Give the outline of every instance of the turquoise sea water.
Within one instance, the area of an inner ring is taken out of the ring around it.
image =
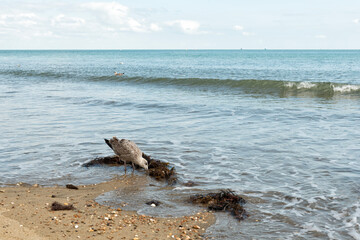
[[[0,51],[0,134],[0,185],[13,184],[19,181],[49,185],[73,183],[82,184],[101,182],[125,173],[122,167],[84,168],[83,163],[96,157],[113,154],[102,140],[113,136],[131,139],[137,143],[144,152],[156,158],[171,162],[176,167],[181,181],[191,180],[199,183],[199,189],[211,190],[230,188],[245,196],[248,201],[247,208],[251,216],[240,224],[227,215],[219,214],[217,223],[209,230],[208,235],[217,239],[255,238],[260,239],[360,239],[360,162],[360,51],[270,50],[211,50],[115,51]],[[173,188],[173,193],[181,193],[187,189],[180,185]],[[124,72],[124,76],[114,76],[114,71]]]

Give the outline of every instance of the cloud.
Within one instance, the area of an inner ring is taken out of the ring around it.
[[[238,31],[240,31],[244,30],[244,27],[240,25],[235,25],[233,28]]]
[[[60,14],[51,20],[52,27],[53,26],[54,26],[66,28],[75,28],[79,27],[84,24],[85,24],[85,20],[81,18],[77,17],[68,17],[63,14]]]
[[[242,32],[242,35],[248,37],[246,36],[251,36],[256,35],[254,33],[250,32],[244,32],[246,31]]]
[[[125,6],[115,2],[89,2],[91,3],[86,3],[82,5],[85,9],[86,8],[96,11],[101,12],[107,17],[110,22],[117,24],[123,24],[126,20],[126,18],[128,14],[128,7]]]
[[[157,24],[153,23],[151,24],[150,25],[150,29],[155,32],[160,31],[163,29]]]
[[[4,14],[0,15],[0,24],[4,26],[14,26],[20,27],[18,26],[29,27],[37,24],[38,17],[36,14],[32,13],[19,13],[15,14]]]
[[[32,35],[35,37],[48,37],[55,38],[53,37],[58,38],[60,37],[56,35],[51,31],[48,31],[44,32],[36,32]]]
[[[356,24],[359,24],[360,23],[360,19],[355,19],[352,21]]]
[[[326,35],[320,34],[318,35],[316,35],[315,38],[320,39],[325,39],[328,37]]]
[[[236,25],[232,27],[234,28],[233,29],[237,31],[240,31],[242,35],[246,37],[255,35],[254,33],[246,31],[242,31],[245,29],[242,25]]]
[[[170,21],[165,23],[166,25],[174,27],[180,29],[183,33],[190,34],[205,34],[208,32],[204,31],[201,31],[199,30],[201,25],[200,24],[199,22],[191,20],[176,20],[174,21]]]
[[[120,31],[146,32],[151,31],[156,28],[158,32],[158,28],[154,27],[148,26],[143,19],[137,19],[131,16],[130,15],[129,8],[123,5],[116,2],[91,2],[89,3],[82,4],[82,7],[89,9],[96,12],[96,16],[100,22],[96,22],[105,27],[103,28],[108,28],[111,26],[116,29]]]
[[[129,32],[144,33],[159,32],[163,30],[164,24],[156,21],[149,16],[139,15],[128,7],[114,0],[105,2],[99,0],[91,1],[86,1],[75,4],[71,4],[64,1],[57,2],[53,1],[45,6],[36,4],[20,5],[16,8],[4,8],[0,9],[0,34],[9,36],[29,39],[34,38],[44,38],[48,39],[52,38],[93,37],[97,37],[102,34],[106,34],[111,37],[118,36],[120,32]],[[49,9],[49,11],[44,10]]]

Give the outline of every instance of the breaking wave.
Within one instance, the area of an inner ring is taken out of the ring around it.
[[[225,79],[212,79],[190,78],[154,78],[132,77],[127,77],[123,78],[112,78],[108,80],[138,84],[154,84],[168,86],[174,86],[197,90],[220,91],[250,94],[265,95],[269,94],[284,97],[296,96],[301,97],[315,97],[328,98],[345,96],[359,98],[360,96],[360,85],[326,82],[311,82],[303,81],[299,82],[293,81],[267,80],[245,79],[241,80]]]
[[[15,70],[0,71],[0,75],[5,75],[17,77],[22,77],[40,79],[47,81],[65,80],[76,81],[103,82],[125,83],[134,84],[146,84],[173,87],[180,87],[193,90],[221,91],[229,93],[239,94],[243,93],[247,94],[266,95],[270,94],[281,97],[289,97],[293,96],[302,97],[310,97],[331,98],[335,97],[356,98],[360,98],[360,84],[352,84],[327,82],[294,81],[276,80],[236,79],[182,78],[148,77],[129,77],[125,75],[120,77],[111,75],[101,76],[80,74],[76,73],[53,72],[47,71],[41,72],[37,71]]]

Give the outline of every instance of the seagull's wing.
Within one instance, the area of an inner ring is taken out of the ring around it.
[[[141,150],[139,148],[133,141],[124,139],[124,142],[120,141],[120,144],[124,144],[124,147],[126,144],[126,148],[130,153],[131,151],[131,154],[137,155],[142,154]]]

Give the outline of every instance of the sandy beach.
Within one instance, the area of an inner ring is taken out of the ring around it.
[[[158,218],[142,215],[129,211],[124,211],[120,208],[115,209],[100,205],[94,201],[96,197],[105,192],[124,187],[137,186],[145,183],[140,176],[131,176],[121,179],[116,179],[99,184],[78,186],[78,190],[74,189],[69,189],[64,186],[43,187],[38,185],[18,184],[14,186],[0,188],[0,239],[24,239],[28,240],[35,239],[137,239],[202,239],[201,234],[205,232],[206,228],[215,222],[215,218],[212,213],[205,211],[189,216],[177,218]],[[71,210],[52,211],[51,206],[54,201],[68,206],[73,205],[75,209]]]

